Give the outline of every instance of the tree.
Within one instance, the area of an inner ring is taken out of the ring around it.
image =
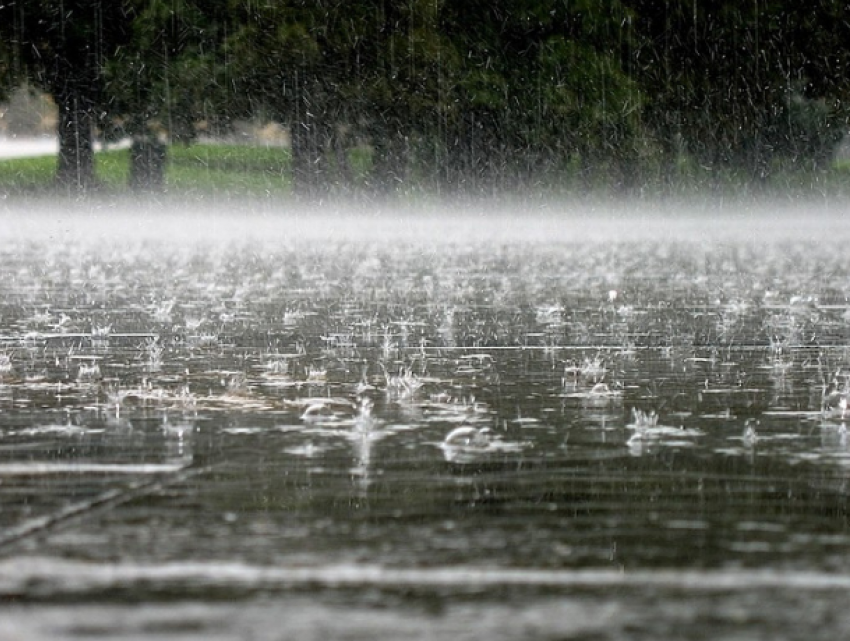
[[[133,188],[158,189],[162,188],[166,143],[189,142],[197,136],[196,123],[205,116],[210,120],[224,117],[224,105],[214,100],[216,50],[220,46],[226,23],[226,4],[222,2],[194,2],[190,0],[124,0],[124,15],[129,27],[129,36],[124,44],[111,52],[104,65],[104,92],[108,99],[102,102],[107,137],[115,138],[132,137],[130,181]]]
[[[58,131],[59,151],[56,177],[58,184],[82,190],[94,185],[94,159],[93,146],[94,128],[100,118],[98,108],[103,98],[103,67],[107,54],[126,41],[128,25],[120,2],[107,2],[103,0],[17,0],[0,5],[0,31],[13,50],[13,56],[21,69],[14,74],[17,82],[25,77],[48,93],[57,104],[59,115]]]
[[[7,0],[0,8],[0,90],[27,79],[48,91],[60,107],[58,181],[82,189],[94,181],[92,143],[95,128],[108,137],[131,135],[135,141],[132,176],[138,185],[161,182],[165,142],[193,140],[200,123],[212,130],[225,130],[233,119],[261,115],[290,126],[293,174],[296,191],[311,197],[354,180],[348,154],[354,145],[372,149],[367,187],[386,194],[413,180],[447,189],[479,192],[555,180],[567,169],[600,174],[626,188],[638,181],[642,158],[656,153],[671,172],[682,157],[709,168],[742,168],[756,181],[783,163],[817,168],[828,161],[850,115],[850,30],[841,0],[821,0],[805,6],[785,0],[630,0],[547,3],[533,0],[126,0]]]
[[[130,177],[139,185],[160,179],[165,150],[157,136],[173,140],[190,140],[194,135],[194,125],[200,113],[221,110],[221,104],[210,105],[204,93],[211,77],[215,48],[221,40],[219,26],[225,22],[227,7],[225,0],[196,3],[189,0],[26,0],[15,0],[0,5],[0,31],[20,69],[11,74],[13,83],[27,79],[51,95],[59,109],[59,152],[56,177],[60,184],[85,191],[95,183],[93,145],[96,127],[108,138],[130,135],[136,140]]]
[[[850,69],[850,28],[843,18],[845,3],[834,0],[822,0],[802,6],[789,0],[752,0],[748,2],[672,0],[663,3],[646,0],[622,0],[634,10],[641,43],[634,76],[645,91],[647,98],[646,120],[671,157],[683,151],[702,166],[742,170],[757,183],[768,176],[777,163],[818,166],[828,159],[843,130],[847,117],[847,80]]]
[[[587,169],[612,158],[621,182],[630,182],[628,167],[632,166],[640,130],[642,95],[624,63],[631,44],[631,14],[619,3],[570,2],[551,5],[529,0],[468,1],[453,0],[447,4],[443,31],[450,33],[463,67],[454,74],[457,80],[451,99],[457,106],[449,122],[449,170],[457,176],[452,182],[478,190],[491,189],[493,185],[518,187],[529,186],[563,172],[567,164],[576,157]]]
[[[0,38],[0,100],[6,100],[9,94],[10,90],[16,84],[15,79],[16,75],[14,65],[13,50],[6,38]]]
[[[220,52],[224,60],[218,85],[230,93],[227,97],[228,109],[234,116],[248,118],[261,113],[290,126],[294,186],[298,194],[314,196],[326,178],[327,167],[325,151],[330,125],[328,90],[333,84],[332,52],[324,47],[323,36],[327,31],[324,19],[324,2],[308,3],[283,1],[274,3],[236,3],[231,12],[233,27]]]

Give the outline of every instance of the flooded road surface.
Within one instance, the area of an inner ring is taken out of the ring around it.
[[[97,210],[84,217],[7,214],[0,256],[0,631],[2,638],[397,638],[400,629],[419,638],[458,636],[497,638],[838,638],[849,627],[843,604],[850,594],[847,505],[850,344],[850,266],[836,218],[810,218],[804,234],[797,218],[727,217],[717,229],[701,220],[590,217],[515,219],[500,231],[483,225],[483,217],[416,219],[383,213],[351,219],[338,215],[192,219],[189,228],[152,215],[122,220]]]

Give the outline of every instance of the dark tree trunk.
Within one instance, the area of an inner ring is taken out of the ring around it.
[[[464,114],[449,129],[446,138],[446,143],[444,167],[442,173],[441,190],[448,194],[459,194],[469,189],[470,172],[473,144],[473,139],[468,114]]]
[[[409,147],[407,138],[399,126],[381,126],[372,127],[373,164],[369,181],[372,191],[379,195],[389,196],[398,192],[403,186],[407,179],[407,171]]]
[[[293,191],[296,196],[310,199],[319,196],[326,186],[327,175],[326,142],[327,138],[322,127],[315,117],[309,116],[293,124],[291,130],[292,169]]]
[[[95,184],[93,139],[94,111],[90,98],[74,86],[67,86],[53,96],[59,107],[58,135],[59,141],[59,151],[56,175],[57,183],[83,192]]]
[[[164,174],[167,156],[167,150],[166,146],[154,138],[146,137],[134,140],[130,152],[130,168],[129,183],[131,188],[138,190],[159,192],[164,190]]]
[[[336,127],[332,135],[331,146],[333,150],[335,160],[336,176],[340,187],[347,191],[354,189],[355,185],[354,173],[348,158],[348,152],[347,137],[345,132],[340,127]]]

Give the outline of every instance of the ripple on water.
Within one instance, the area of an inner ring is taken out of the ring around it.
[[[92,551],[46,535],[43,546],[71,559],[100,554],[150,558],[160,572],[151,579],[167,581],[164,560],[210,558],[348,558],[379,566],[385,559],[408,559],[411,568],[434,564],[441,572],[403,575],[434,582],[451,562],[565,571],[541,580],[570,584],[570,564],[623,567],[628,575],[653,568],[793,565],[818,568],[835,561],[832,536],[843,537],[848,452],[840,402],[850,389],[844,247],[825,244],[698,243],[667,238],[637,243],[539,240],[533,244],[419,240],[394,244],[310,239],[170,245],[140,242],[47,244],[34,235],[25,245],[3,245],[0,294],[0,499],[16,520],[28,511],[49,515],[75,496],[122,491],[117,477],[161,475],[164,488],[150,513],[131,501],[73,524],[80,533],[108,532],[104,546]],[[523,583],[509,573],[484,574],[465,574],[489,589],[501,581]],[[174,472],[186,467],[199,472],[190,485]],[[438,540],[430,538],[448,520],[456,525]],[[813,535],[808,549],[790,537]],[[222,513],[239,514],[233,522],[214,521]],[[745,430],[750,420],[761,421],[749,437]],[[347,579],[313,574],[329,584]],[[289,527],[303,537],[278,535]]]

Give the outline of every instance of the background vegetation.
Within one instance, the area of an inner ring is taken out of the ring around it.
[[[127,179],[139,186],[161,185],[162,143],[190,144],[202,134],[224,135],[243,119],[283,123],[290,135],[287,162],[267,162],[257,155],[258,181],[279,181],[310,197],[337,190],[389,193],[419,188],[438,192],[491,193],[507,189],[600,187],[629,193],[649,185],[675,190],[682,184],[724,185],[731,180],[754,190],[783,181],[817,185],[847,131],[850,79],[850,32],[844,1],[818,0],[803,4],[786,0],[573,0],[555,3],[530,0],[278,0],[62,0],[11,0],[0,5],[0,92],[27,82],[48,92],[58,106],[60,151],[56,180],[82,190],[98,182],[92,149],[94,138],[135,140]],[[169,183],[179,179],[183,161],[177,154],[168,172]]]

